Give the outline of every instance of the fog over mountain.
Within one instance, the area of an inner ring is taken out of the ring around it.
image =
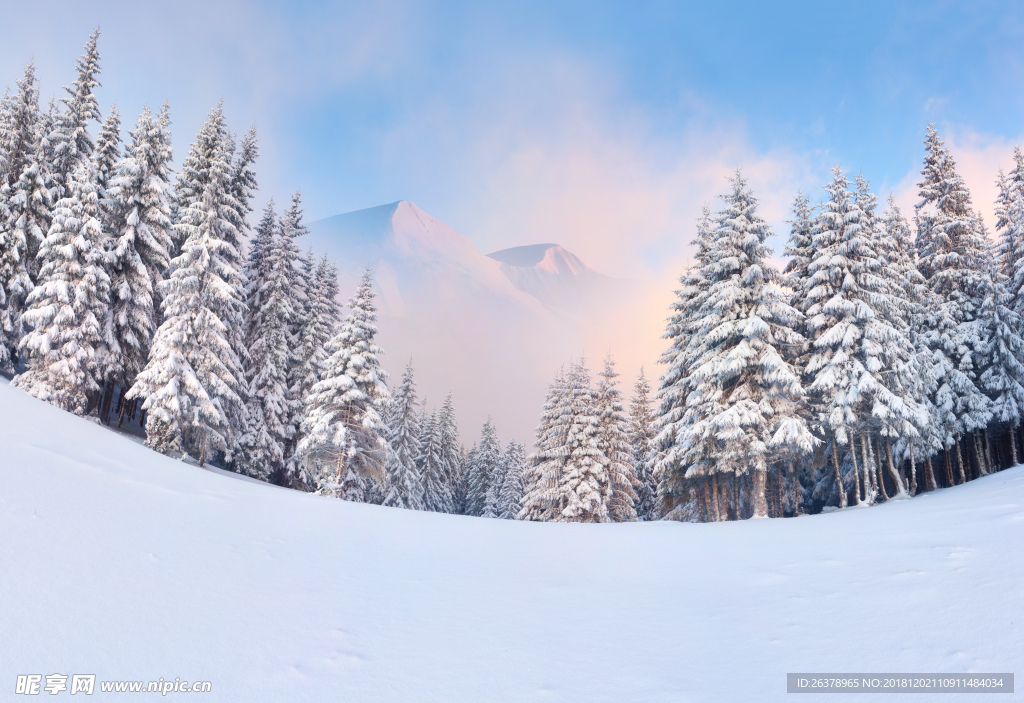
[[[439,405],[447,391],[452,390],[464,440],[471,445],[487,415],[492,415],[504,440],[514,436],[530,445],[548,383],[556,369],[571,358],[585,353],[593,369],[609,349],[620,363],[623,391],[627,393],[640,364],[652,361],[617,349],[609,311],[639,303],[639,287],[633,282],[605,276],[589,268],[577,255],[554,243],[520,246],[484,255],[470,239],[406,200],[330,217],[310,224],[309,244],[339,264],[342,295],[347,300],[360,270],[367,265],[373,269],[379,304],[380,343],[386,353],[385,367],[397,375],[411,356],[421,391],[431,405]]]

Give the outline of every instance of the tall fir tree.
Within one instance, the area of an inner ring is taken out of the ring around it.
[[[14,384],[35,396],[73,413],[85,416],[91,404],[90,397],[99,392],[98,380],[109,342],[108,331],[103,327],[109,302],[109,279],[106,272],[106,255],[103,249],[103,232],[98,216],[97,196],[91,168],[85,163],[66,180],[66,195],[58,202],[50,229],[39,251],[42,263],[38,284],[28,296],[24,320],[31,329],[20,344],[30,357],[28,370],[14,380]]]
[[[121,121],[120,114],[115,103],[111,108],[101,127],[97,139],[94,156],[94,163],[101,220],[107,230],[112,232],[114,228],[112,220],[113,204],[112,199],[108,191],[112,180],[115,176],[116,165],[121,159]]]
[[[24,331],[21,317],[26,299],[33,288],[32,274],[34,257],[49,227],[52,201],[46,182],[46,162],[40,151],[40,129],[39,94],[33,62],[26,66],[22,79],[17,80],[17,91],[6,104],[0,137],[6,161],[0,186],[0,296],[0,369],[13,370],[19,344]]]
[[[340,496],[355,497],[352,476],[363,482],[376,478],[382,482],[386,445],[381,414],[389,398],[386,372],[380,367],[378,358],[383,352],[376,344],[376,313],[371,273],[367,268],[363,274],[354,295],[349,302],[349,314],[330,344],[331,354],[327,361],[322,380],[314,385],[306,399],[301,429],[303,436],[296,451],[313,476],[333,475],[342,488]]]
[[[522,507],[522,501],[526,488],[526,458],[524,445],[512,439],[508,444],[503,453],[503,480],[498,497],[498,505],[495,511],[497,517],[503,519],[516,519]]]
[[[468,475],[467,515],[494,517],[493,511],[494,505],[488,502],[488,497],[494,476],[501,462],[501,449],[496,430],[489,416],[481,431],[480,441],[473,462],[467,467]]]
[[[642,367],[633,388],[628,421],[628,439],[631,447],[633,468],[639,484],[636,490],[637,498],[635,509],[640,520],[653,520],[658,518],[657,501],[657,481],[654,471],[654,453],[651,448],[654,437],[654,420],[650,398],[650,386]]]
[[[169,254],[172,245],[170,213],[171,192],[169,166],[161,148],[164,138],[163,129],[153,117],[148,108],[144,108],[136,123],[125,157],[117,162],[106,185],[110,231],[111,323],[114,342],[106,376],[127,391],[148,360],[153,336],[159,322],[157,289],[170,262]]]
[[[420,510],[424,509],[424,488],[416,461],[421,449],[419,437],[421,432],[417,409],[417,400],[411,359],[407,365],[400,384],[390,402],[386,418],[387,440],[389,451],[385,465],[386,481],[383,505]]]
[[[442,424],[436,411],[429,416],[423,419],[420,426],[419,449],[416,460],[416,465],[423,491],[423,505],[425,510],[436,512],[449,512],[452,500],[451,492],[445,469],[442,450]]]
[[[608,470],[612,492],[608,506],[609,519],[616,522],[637,520],[636,504],[638,500],[637,491],[641,487],[634,468],[628,432],[628,425],[616,379],[620,375],[615,371],[613,359],[610,354],[606,358],[595,389],[595,403],[600,419],[599,448],[608,460]]]
[[[521,510],[516,519],[538,521],[551,521],[555,519],[554,509],[555,505],[554,497],[560,474],[560,464],[556,460],[564,429],[561,419],[568,387],[568,378],[564,368],[559,370],[548,390],[541,415],[541,419],[536,431],[536,443],[537,451],[527,458],[528,464],[525,473],[525,491],[521,503]]]
[[[156,332],[147,364],[125,398],[141,398],[146,416],[147,443],[158,451],[196,453],[201,465],[215,451],[223,451],[228,462],[237,448],[246,413],[243,397],[244,381],[242,366],[231,340],[243,327],[244,295],[242,272],[231,262],[238,261],[238,253],[228,240],[237,236],[234,220],[237,204],[230,190],[231,164],[221,106],[216,107],[199,131],[179,178],[187,196],[178,201],[173,229],[181,243],[180,253],[172,259],[167,279],[158,284],[163,321]]]
[[[440,439],[440,451],[446,486],[444,512],[454,514],[460,512],[456,495],[462,482],[466,462],[459,434],[452,395],[450,391],[446,396],[439,413]]]
[[[102,118],[94,91],[100,84],[97,77],[100,72],[100,58],[97,47],[99,32],[98,26],[91,35],[85,47],[85,53],[76,60],[77,77],[73,84],[64,88],[68,96],[60,99],[64,109],[56,116],[54,128],[49,137],[49,152],[51,157],[50,174],[56,198],[65,196],[68,183],[72,176],[84,163],[93,160],[96,145],[89,132],[90,122],[99,123]]]

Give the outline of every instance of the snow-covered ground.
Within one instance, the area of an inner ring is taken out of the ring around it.
[[[804,518],[701,525],[666,523],[591,525],[535,524],[440,515],[354,504],[242,481],[158,456],[138,443],[0,384],[0,692],[11,701],[17,674],[95,673],[98,680],[211,680],[210,701],[764,701],[786,699],[786,672],[1019,672],[1024,649],[1024,467],[907,501]],[[899,697],[854,696],[841,699],[880,701]]]

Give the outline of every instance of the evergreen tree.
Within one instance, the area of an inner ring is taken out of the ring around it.
[[[12,370],[20,341],[24,332],[21,317],[25,301],[34,286],[30,273],[34,268],[32,263],[48,228],[51,215],[51,197],[45,182],[45,163],[39,151],[40,135],[39,93],[35,77],[34,62],[26,66],[23,78],[17,81],[17,93],[6,102],[0,135],[5,162],[0,190],[0,369]]]
[[[68,95],[60,100],[65,109],[56,116],[54,129],[49,138],[50,153],[52,158],[50,170],[56,198],[63,197],[69,180],[75,172],[94,157],[95,144],[88,130],[90,122],[102,120],[97,100],[93,92],[95,88],[101,86],[96,76],[100,73],[99,58],[97,47],[99,30],[97,26],[85,47],[85,52],[76,62],[77,78],[73,84],[64,88]]]
[[[790,221],[791,228],[788,242],[784,252],[790,258],[784,269],[787,284],[793,291],[791,302],[794,308],[806,313],[809,276],[809,268],[812,261],[816,258],[813,239],[814,235],[814,220],[809,199],[801,192],[796,196],[792,208],[793,220]]]
[[[113,342],[107,376],[127,391],[148,359],[153,336],[158,322],[158,302],[156,290],[170,262],[171,237],[169,165],[161,152],[162,128],[145,107],[131,134],[131,143],[124,158],[117,162],[105,187],[108,200],[108,216],[112,228],[110,232],[111,323]]]
[[[121,119],[116,105],[112,105],[109,113],[100,130],[97,140],[94,158],[97,183],[97,192],[100,206],[101,220],[107,231],[113,232],[114,228],[112,219],[113,203],[108,191],[112,180],[115,176],[115,169],[117,164],[121,159],[121,137],[120,133]]]
[[[247,414],[243,398],[244,380],[241,363],[231,340],[243,327],[244,293],[242,272],[232,264],[239,256],[228,240],[237,236],[233,215],[236,205],[230,190],[231,167],[221,110],[219,105],[210,115],[197,136],[178,180],[188,195],[177,203],[176,220],[172,226],[182,244],[179,254],[171,261],[168,278],[157,285],[162,301],[163,322],[156,332],[148,362],[125,398],[144,398],[148,444],[163,453],[196,451],[201,465],[213,451],[223,451],[230,462]]]
[[[508,444],[503,454],[503,480],[498,497],[498,506],[495,512],[497,517],[503,519],[515,519],[521,510],[521,504],[526,488],[526,458],[524,445],[512,439]]]
[[[465,510],[460,510],[456,494],[461,486],[466,463],[459,435],[452,396],[450,391],[446,396],[439,415],[440,431],[440,454],[446,483],[444,512],[452,514],[460,513],[465,514]],[[460,498],[464,502],[466,495]]]
[[[689,317],[694,342],[687,354],[690,360],[676,385],[692,388],[674,430],[672,460],[661,462],[661,494],[671,494],[682,479],[716,475],[739,476],[753,471],[753,517],[767,517],[765,493],[767,470],[785,448],[780,442],[809,444],[813,441],[798,411],[804,393],[794,368],[786,361],[787,348],[798,348],[804,339],[794,328],[799,324],[800,313],[789,305],[779,287],[780,275],[768,261],[771,251],[764,241],[771,234],[766,223],[757,214],[757,202],[739,173],[732,180],[732,191],[724,196],[725,206],[718,216],[713,238],[699,275],[707,282],[707,291],[694,317]],[[683,516],[678,512],[667,517]]]
[[[38,284],[28,296],[24,321],[33,329],[22,339],[21,348],[31,356],[27,372],[16,378],[14,384],[39,398],[76,414],[85,415],[89,409],[89,396],[99,391],[98,378],[109,339],[103,324],[109,304],[109,279],[106,273],[106,257],[102,247],[103,233],[98,217],[97,199],[92,170],[86,166],[73,173],[66,183],[67,195],[58,202],[50,229],[40,249],[41,266]]]
[[[449,512],[452,499],[442,455],[442,429],[438,414],[434,412],[421,423],[419,441],[419,450],[416,460],[416,465],[423,490],[423,505],[425,510],[436,512]]]
[[[481,436],[474,459],[467,468],[468,474],[468,502],[466,514],[475,516],[494,517],[493,510],[493,502],[489,505],[487,500],[494,475],[501,463],[501,449],[496,430],[489,416],[481,431]]]
[[[258,247],[252,249],[247,267],[255,275],[248,280],[248,337],[246,341],[250,354],[247,377],[249,393],[248,400],[249,429],[240,462],[243,472],[264,480],[284,469],[285,446],[292,436],[295,404],[289,393],[286,374],[291,347],[290,326],[294,313],[290,291],[289,269],[294,265],[282,236],[275,236],[273,211],[268,208],[257,232]]]
[[[635,507],[639,520],[653,520],[658,518],[657,503],[657,480],[654,474],[654,455],[652,449],[652,443],[654,439],[654,419],[650,404],[650,387],[642,367],[634,387],[630,407],[628,430],[629,443],[632,449],[632,464],[639,484],[636,490],[637,498]]]
[[[529,456],[524,482],[526,486],[518,519],[537,521],[551,521],[555,519],[554,506],[554,496],[558,483],[561,465],[555,460],[561,443],[564,427],[560,421],[568,388],[568,379],[564,369],[560,369],[548,390],[541,416],[541,421],[536,431],[536,442],[537,452]]]
[[[417,400],[411,359],[402,377],[402,381],[391,400],[386,420],[389,453],[385,465],[387,480],[383,505],[420,510],[424,509],[424,489],[417,464],[421,449],[419,439],[421,431],[416,405]]]
[[[635,473],[628,433],[628,424],[615,378],[620,375],[614,370],[614,362],[609,354],[606,358],[595,391],[595,403],[600,419],[598,447],[608,460],[607,468],[611,484],[612,492],[608,507],[609,519],[616,522],[637,520],[637,514],[635,507],[638,497],[636,491],[640,485]]]
[[[937,412],[933,422],[947,451],[955,450],[960,481],[966,480],[960,441],[964,436],[986,426],[991,418],[991,401],[976,385],[980,369],[976,366],[975,350],[981,345],[979,320],[988,285],[987,248],[979,217],[973,211],[967,187],[956,170],[955,163],[933,126],[929,125],[925,140],[926,155],[919,184],[921,201],[915,207],[916,241],[919,269],[926,279],[931,293],[933,310],[927,323],[928,331],[926,341],[933,355],[935,374],[939,381],[932,402]]]
[[[383,351],[374,343],[376,312],[370,271],[366,269],[349,304],[350,312],[330,345],[331,354],[327,361],[322,380],[314,385],[306,399],[301,429],[303,436],[298,445],[297,452],[311,475],[333,473],[344,486],[345,477],[353,474],[363,481],[367,478],[382,477],[386,446],[381,412],[389,397],[386,381],[387,375],[379,365],[378,357]],[[354,496],[354,488],[347,495]]]

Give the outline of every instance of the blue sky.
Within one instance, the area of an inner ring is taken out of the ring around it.
[[[20,4],[5,10],[6,36],[0,48],[0,68],[10,84],[34,55],[46,98],[72,79],[74,61],[93,26],[101,24],[102,108],[118,102],[128,127],[144,104],[172,103],[176,156],[180,159],[207,111],[223,96],[229,121],[239,133],[256,123],[264,149],[258,168],[262,199],[303,189],[310,219],[407,198],[472,238],[483,251],[542,241],[559,241],[607,273],[636,276],[681,267],[699,205],[723,190],[725,174],[741,166],[764,201],[765,215],[781,230],[791,198],[800,187],[816,198],[833,163],[864,172],[882,194],[890,189],[910,205],[925,125],[934,120],[950,141],[983,210],[990,207],[992,181],[1022,133],[1024,26],[1019,3],[663,3],[539,2],[223,3],[189,1],[177,3]]]

